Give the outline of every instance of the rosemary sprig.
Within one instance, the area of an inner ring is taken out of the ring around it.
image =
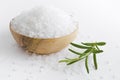
[[[92,54],[93,54],[93,58],[95,69],[97,70],[98,67],[97,62],[96,54],[102,53],[103,51],[104,50],[100,50],[98,46],[103,46],[107,43],[103,42],[99,42],[89,43],[85,43],[81,42],[81,44],[71,43],[71,45],[77,48],[84,49],[86,50],[83,52],[78,52],[71,49],[68,50],[73,53],[78,55],[78,57],[76,58],[72,58],[74,59],[67,58],[63,60],[58,61],[60,62],[64,62],[68,64],[66,65],[70,65],[83,59],[85,59],[85,65],[87,73],[89,73],[88,60],[89,55]]]

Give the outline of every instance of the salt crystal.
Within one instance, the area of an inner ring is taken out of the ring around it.
[[[15,31],[26,36],[32,37],[35,38],[55,38],[67,35],[74,31],[76,28],[76,21],[73,19],[74,18],[65,12],[59,9],[52,6],[47,6],[43,5],[45,6],[40,6],[24,12],[19,15],[16,17],[11,21],[12,27]]]

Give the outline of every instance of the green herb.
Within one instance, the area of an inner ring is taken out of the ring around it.
[[[103,46],[107,43],[103,42],[99,42],[89,43],[85,43],[81,42],[81,44],[71,43],[71,45],[77,48],[84,49],[86,50],[83,52],[78,52],[71,49],[68,50],[73,53],[78,55],[78,57],[76,58],[72,58],[74,59],[67,58],[63,60],[58,61],[60,62],[64,62],[68,64],[66,65],[70,65],[83,59],[85,59],[85,65],[87,73],[89,73],[88,60],[89,55],[92,54],[93,54],[93,59],[95,68],[97,71],[97,67],[98,68],[96,55],[103,52],[103,50],[101,50],[100,51],[99,46]]]

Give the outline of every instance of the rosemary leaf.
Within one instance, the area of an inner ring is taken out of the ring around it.
[[[101,53],[104,51],[102,50],[93,50],[93,53],[98,53],[96,54]]]
[[[70,61],[66,59],[65,60],[61,60],[58,62],[68,62]]]
[[[87,43],[81,42],[81,44],[88,46],[94,46],[96,44],[94,43]]]
[[[73,43],[71,43],[71,45],[78,48],[85,49],[92,48],[90,47],[84,46]]]
[[[103,46],[107,43],[103,42],[97,42],[96,44],[99,46]]]
[[[70,51],[75,54],[80,55],[82,55],[82,53],[77,52],[71,49],[67,49]]]
[[[88,46],[94,46],[95,44],[99,46],[103,46],[107,43],[104,42],[100,42],[90,43],[85,43],[81,42],[81,44]]]
[[[96,54],[93,54],[93,58],[95,69],[97,70],[98,65],[97,67],[97,65]]]
[[[85,65],[87,72],[88,73],[89,73],[88,62],[88,55],[85,59]]]

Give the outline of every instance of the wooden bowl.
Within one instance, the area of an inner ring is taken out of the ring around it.
[[[19,45],[23,48],[29,52],[39,54],[49,54],[57,52],[61,50],[66,47],[69,43],[73,41],[77,35],[78,29],[76,26],[76,30],[75,30],[71,33],[68,35],[62,37],[56,38],[50,38],[46,39],[38,38],[33,38],[26,36],[22,35],[18,33],[12,29],[12,25],[10,23],[10,30],[14,38]]]

